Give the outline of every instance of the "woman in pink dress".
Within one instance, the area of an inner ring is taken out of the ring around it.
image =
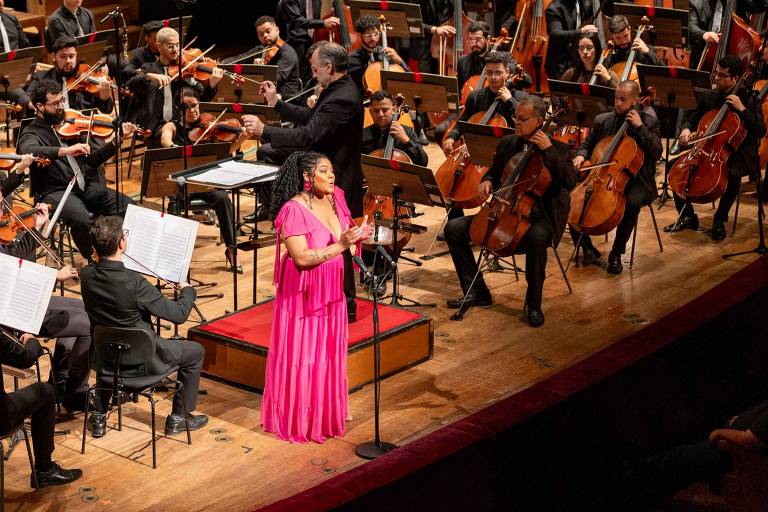
[[[323,441],[328,437],[343,436],[348,403],[347,366],[347,345],[348,335],[346,305],[343,289],[344,266],[342,252],[351,251],[373,231],[364,221],[361,227],[356,226],[350,215],[342,190],[334,186],[335,176],[331,163],[325,156],[314,152],[296,152],[289,156],[279,171],[272,190],[272,215],[278,236],[274,276],[276,293],[262,404],[262,423],[265,431],[275,433],[278,438],[292,442]],[[287,250],[280,258],[281,239]]]

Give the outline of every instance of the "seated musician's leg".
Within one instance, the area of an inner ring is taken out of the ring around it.
[[[231,201],[227,192],[223,190],[213,190],[215,191],[193,193],[188,196],[191,199],[198,197],[203,199],[215,212],[218,218],[221,237],[227,247],[234,245],[235,241],[233,237],[234,209]]]
[[[547,251],[552,243],[553,234],[551,226],[548,222],[541,220],[532,223],[528,231],[522,239],[518,247],[518,252],[524,252],[526,256],[526,280],[528,285],[526,295],[526,320],[532,327],[538,327],[544,323],[544,316],[541,310],[541,306],[547,259]]]
[[[92,248],[88,232],[89,220],[89,212],[83,197],[84,193],[72,191],[61,211],[60,218],[69,226],[72,236],[74,242],[84,259],[90,260],[92,256]],[[46,195],[41,202],[52,203],[56,208],[63,195],[63,191],[57,191]]]
[[[601,254],[594,246],[589,235],[580,232],[569,223],[568,227],[574,247],[578,246],[581,250],[582,254],[582,260],[584,265],[593,264],[600,258]]]
[[[625,194],[625,208],[623,216],[616,229],[613,246],[608,258],[608,262],[607,271],[612,274],[618,274],[622,272],[623,268],[621,261],[621,255],[626,251],[626,244],[631,236],[635,228],[640,210],[642,207],[650,202],[649,194],[642,183],[638,180],[633,180],[627,187]]]
[[[180,351],[179,359],[175,362],[179,367],[177,378],[183,385],[183,401],[179,393],[174,395],[171,415],[167,417],[165,431],[167,436],[177,434],[185,430],[185,422],[189,423],[190,430],[198,429],[208,424],[208,417],[204,415],[192,415],[191,413],[196,409],[200,377],[204,356],[204,348],[198,343],[190,341],[167,340],[168,343],[178,344]],[[185,409],[187,414],[186,419],[184,415]]]
[[[130,197],[120,193],[116,194],[115,191],[97,183],[89,182],[83,195],[83,201],[88,208],[95,216],[106,215],[124,215],[128,205],[135,203]]]
[[[725,222],[728,222],[728,214],[736,199],[739,193],[741,180],[741,174],[737,172],[733,169],[729,169],[728,182],[725,191],[719,200],[719,204],[714,216],[711,235],[713,240],[723,240],[726,236]]]
[[[676,209],[680,217],[679,221],[668,225],[663,228],[665,232],[677,232],[685,229],[698,230],[698,218],[690,201],[682,198],[675,193],[673,193],[673,197]]]
[[[472,290],[465,303],[469,306],[476,305],[491,305],[491,295],[481,273],[477,274],[477,263],[471,247],[469,230],[474,216],[466,216],[451,220],[445,226],[445,236],[462,290],[466,294],[476,274],[477,278],[472,286]],[[460,307],[462,298],[448,301],[448,307]]]

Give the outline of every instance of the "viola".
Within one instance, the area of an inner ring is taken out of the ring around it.
[[[363,205],[363,214],[374,220],[375,233],[367,240],[363,241],[363,248],[370,251],[374,251],[377,245],[382,245],[390,252],[402,250],[411,238],[411,234],[408,230],[398,231],[398,238],[393,244],[393,234],[392,229],[379,224],[381,220],[393,220],[395,215],[402,217],[409,217],[413,212],[412,207],[404,206],[399,207],[396,214],[393,199],[387,196],[375,195],[370,191],[365,194]],[[375,150],[369,155],[399,162],[412,163],[410,157],[404,152],[394,148],[394,136],[389,134],[384,148]],[[405,98],[399,93],[395,99],[396,106],[391,123],[398,122],[399,118],[409,112],[409,107],[403,104]]]
[[[63,138],[68,139],[78,138],[82,135],[90,133],[90,137],[100,138],[104,139],[110,137],[114,130],[113,118],[109,115],[103,114],[86,115],[74,109],[65,109],[64,119],[62,123],[56,126],[55,130],[58,135]],[[136,133],[144,137],[148,137],[152,134],[150,130],[144,130],[136,126]]]
[[[598,166],[591,170],[588,176],[571,191],[571,204],[568,222],[578,231],[590,235],[600,235],[608,233],[616,227],[623,217],[626,202],[624,191],[629,180],[638,173],[643,164],[645,156],[633,138],[626,134],[630,121],[625,120],[615,135],[602,138],[595,147],[589,160],[585,161],[582,167],[590,167],[592,161]],[[647,106],[652,102],[654,94],[652,89],[639,98],[634,108],[639,110]]]
[[[502,186],[490,195],[490,199],[475,216],[470,227],[470,237],[474,244],[487,250],[492,254],[502,257],[514,254],[520,241],[531,226],[530,215],[533,207],[546,191],[552,181],[551,174],[544,164],[535,144],[530,144],[527,149],[516,154],[505,165],[502,176]],[[564,109],[560,108],[548,116],[541,130],[545,132],[555,118],[563,113]]]
[[[217,61],[205,56],[200,49],[195,48],[193,49],[185,49],[182,54],[182,77],[193,77],[197,80],[202,82],[209,81],[215,68],[219,67]],[[236,83],[241,84],[245,81],[250,81],[259,84],[263,83],[226,70],[223,70],[224,74],[230,78]],[[168,75],[175,78],[179,73],[179,67],[177,63],[173,63],[168,66]]]
[[[234,142],[244,130],[239,120],[235,118],[227,119],[215,122],[215,116],[209,112],[201,113],[199,122],[196,126],[189,130],[188,136],[190,140],[197,143],[198,141],[205,142],[215,141],[218,142]]]
[[[689,151],[675,161],[668,174],[669,186],[676,194],[695,203],[709,203],[720,197],[726,189],[728,177],[727,161],[733,151],[737,149],[746,137],[746,129],[737,114],[725,102],[719,110],[713,110],[704,115],[698,125],[697,130],[691,137],[695,141]],[[739,78],[734,89],[734,95],[751,77],[751,73],[745,73]]]
[[[0,169],[4,170],[8,170],[22,160],[22,156],[15,153],[15,150],[11,148],[0,148]],[[34,156],[33,161],[40,166],[47,166],[51,164],[51,160],[49,158],[41,156]]]
[[[382,56],[382,61],[370,63],[366,69],[363,78],[364,89],[372,93],[381,90],[381,70],[390,71],[406,72],[401,65],[394,63],[390,63],[385,51]],[[388,47],[386,32],[391,26],[382,14],[379,17],[382,50],[386,50]]]
[[[268,50],[264,54],[262,59],[264,64],[267,65],[275,57],[278,52],[283,46],[285,43],[282,39],[278,38],[274,44],[270,46]]]
[[[93,66],[83,63],[79,64],[73,76],[69,77],[66,82],[65,91],[73,91],[86,92],[94,95],[98,93],[100,82],[104,80],[109,81],[111,89],[118,90],[116,85],[106,72],[102,71],[103,64],[101,61]],[[122,95],[131,94],[125,87],[119,91]]]
[[[485,71],[484,67],[481,74],[471,76],[462,86],[460,97],[460,104],[464,105],[469,95],[473,90],[484,87],[486,82]],[[497,51],[500,46],[506,44],[510,44],[511,40],[508,36],[508,32],[506,28],[502,28],[500,36],[491,40],[492,44],[490,51]]]
[[[631,80],[638,82],[638,75],[635,61],[638,50],[631,49],[625,62],[619,62],[611,66],[611,70],[615,72],[620,77],[620,81]],[[643,16],[641,19],[642,24],[638,26],[634,39],[641,38],[644,32],[653,28],[649,25],[650,20],[647,16]]]
[[[721,26],[720,43],[711,43],[707,42],[697,67],[698,70],[714,70],[719,59],[727,55],[734,55],[740,58],[746,70],[751,62],[755,61],[757,52],[761,45],[761,39],[759,33],[754,30],[741,18],[735,14],[736,0],[728,0],[722,17]]]
[[[35,225],[35,220],[34,216],[37,210],[34,208],[27,211],[22,205],[13,206],[12,210],[16,215],[15,217],[3,209],[0,214],[0,244],[4,245],[13,241],[16,237],[19,231],[31,229]]]
[[[361,47],[362,41],[360,35],[350,29],[354,24],[351,13],[350,7],[344,4],[343,0],[333,0],[333,9],[324,16],[323,19],[329,18],[335,15],[340,21],[339,25],[333,29],[321,28],[315,29],[313,38],[315,42],[324,41],[331,41],[336,42],[344,47],[348,53]]]
[[[548,46],[548,37],[544,12],[552,0],[526,0],[518,3],[516,9],[516,19],[520,20],[513,40],[512,53],[517,63],[521,64],[524,68],[530,70],[534,83],[534,91],[549,93],[547,82],[548,77],[544,69],[544,61]]]

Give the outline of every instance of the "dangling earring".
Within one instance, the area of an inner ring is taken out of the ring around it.
[[[304,190],[305,192],[309,192],[311,188],[311,184],[310,181],[305,181],[304,184]]]
[[[312,207],[313,209],[312,204],[311,181],[305,181],[304,188],[304,192],[306,193],[305,197],[305,201],[307,205],[307,206],[311,211]]]

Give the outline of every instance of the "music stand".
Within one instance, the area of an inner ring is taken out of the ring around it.
[[[469,153],[472,163],[480,166],[489,167],[493,164],[493,161],[500,138],[509,135],[514,134],[514,129],[485,125],[462,121],[459,121],[459,126]]]
[[[112,43],[115,38],[115,29],[109,29],[86,34],[75,38],[78,44],[78,55],[80,51],[80,47],[100,42],[104,42],[106,46],[105,53],[112,51]]]
[[[217,92],[214,100],[218,102],[253,103],[262,104],[266,103],[266,99],[259,91],[261,85],[252,81],[246,80],[243,85],[237,85],[231,80],[223,80],[219,82]],[[259,82],[270,81],[277,84],[278,74],[278,70],[277,66],[271,65],[247,64],[225,64],[219,65],[223,70],[232,72],[242,76]]]
[[[178,30],[179,24],[179,19],[177,18],[167,19],[161,20],[164,27],[166,26],[174,29],[180,34],[180,39],[186,39],[186,35],[187,33],[193,17],[192,15],[182,16],[182,26],[183,30],[181,31]],[[138,45],[142,47],[143,43],[144,29],[142,25],[142,29],[139,35],[138,41]]]
[[[688,9],[682,10],[657,7],[650,7],[632,4],[616,3],[614,7],[614,15],[625,15],[631,27],[636,27],[643,24],[641,20],[643,16],[648,16],[652,29],[648,31],[650,41],[655,46],[674,48],[679,48],[687,46]]]
[[[421,125],[419,113],[428,112],[446,112],[459,113],[459,101],[458,82],[456,77],[418,73],[408,73],[385,70],[381,70],[382,89],[386,90],[394,97],[401,93],[405,98],[404,103],[411,106],[415,113],[414,129],[417,133],[421,133],[423,129]]]
[[[180,147],[149,149],[145,151],[142,163],[142,176],[140,196],[140,203],[144,197],[163,197],[163,209],[166,209],[164,200],[166,196],[176,195],[178,191],[178,184],[168,180],[170,175],[184,169],[184,156]],[[228,157],[230,144],[225,142],[216,144],[203,144],[196,146],[187,146],[187,159],[193,166],[197,166],[216,161]],[[191,191],[204,191],[210,188],[196,185],[189,185]]]
[[[363,16],[368,15],[374,16],[377,20],[382,14],[391,26],[387,31],[387,37],[409,38],[412,37],[423,37],[423,25],[420,5],[400,2],[389,2],[358,0],[350,0],[349,5],[352,19],[356,20]]]
[[[106,42],[100,41],[90,44],[86,44],[77,47],[77,57],[78,63],[83,62],[90,65],[95,64],[100,59],[102,59],[107,52],[108,46]]]
[[[362,172],[367,182],[369,190],[372,194],[385,196],[393,199],[394,212],[398,212],[401,205],[405,202],[430,206],[441,206],[447,208],[447,204],[442,195],[431,170],[417,165],[401,162],[396,162],[381,158],[365,155],[361,155]],[[422,304],[410,299],[406,298],[399,293],[399,274],[397,268],[397,264],[399,257],[398,251],[393,249],[392,261],[393,273],[393,288],[391,296],[391,304],[396,306],[405,307],[419,306],[435,308],[436,304]],[[392,239],[397,240],[398,231],[402,228],[395,213],[392,224]],[[410,302],[405,305],[400,301]]]
[[[551,97],[560,99],[561,105],[567,105],[568,109],[559,119],[559,124],[569,124],[578,126],[580,135],[582,127],[591,127],[596,116],[609,110],[614,104],[615,89],[609,87],[560,81],[548,79]]]
[[[42,47],[36,47],[21,50],[8,52],[0,54],[0,86],[2,88],[7,102],[9,90],[14,89],[23,88],[34,71],[35,65],[39,58]],[[10,112],[6,108],[6,121],[5,126],[7,144],[10,148],[11,120]]]
[[[664,91],[665,95],[656,96],[656,106],[668,108],[670,115],[660,116],[660,120],[667,120],[662,125],[663,134],[666,138],[665,165],[664,180],[661,187],[662,191],[659,200],[659,208],[661,208],[669,197],[668,188],[668,174],[670,166],[670,139],[675,137],[677,128],[676,123],[677,116],[670,114],[678,109],[691,109],[697,106],[699,96],[701,91],[710,89],[710,73],[702,71],[698,71],[680,67],[662,67],[637,64],[637,69],[641,88],[645,90],[652,86],[657,91]]]

